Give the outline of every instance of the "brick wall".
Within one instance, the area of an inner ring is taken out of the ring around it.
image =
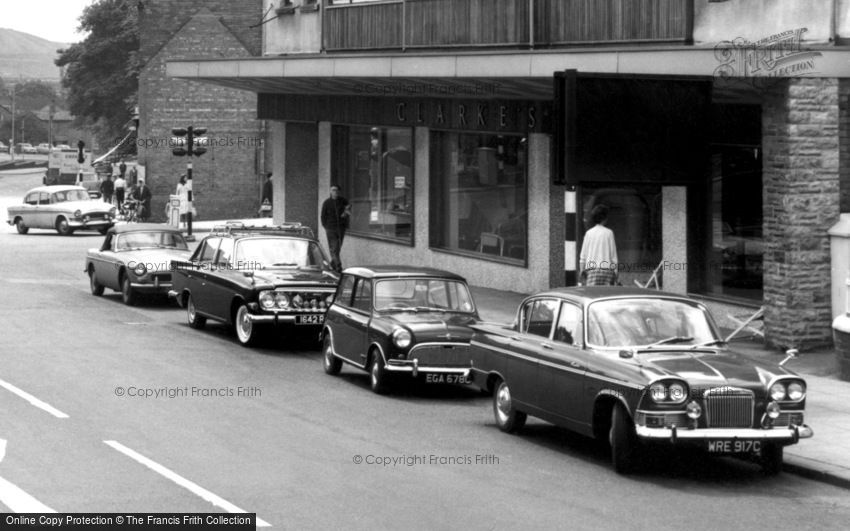
[[[190,58],[232,58],[249,57],[256,52],[246,47],[246,41],[259,48],[259,29],[251,30],[258,35],[236,34],[231,28],[245,23],[247,11],[257,18],[261,13],[248,8],[258,2],[182,2],[148,2],[141,32],[143,53],[156,52],[147,58],[139,78],[139,163],[145,166],[148,182],[153,192],[152,216],[154,220],[163,220],[168,195],[174,193],[179,175],[186,171],[187,157],[174,157],[168,143],[173,127],[206,127],[211,144],[203,156],[193,158],[193,184],[195,204],[200,219],[217,219],[255,216],[259,207],[260,169],[263,142],[260,121],[256,120],[256,94],[218,86],[167,77],[165,71],[167,61]],[[165,28],[177,28],[164,43]]]
[[[841,185],[840,195],[841,199],[840,205],[842,213],[850,213],[850,79],[839,79],[839,178]]]
[[[808,349],[831,343],[830,251],[827,230],[839,219],[839,82],[835,79],[799,78],[779,81],[767,92],[763,106],[763,195],[765,252],[764,257],[764,291],[766,340],[774,346]]]

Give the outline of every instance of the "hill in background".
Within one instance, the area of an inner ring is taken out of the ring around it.
[[[6,28],[0,28],[0,77],[7,81],[21,78],[26,79],[36,79],[51,82],[58,82],[60,78],[60,68],[53,63],[58,56],[57,50],[68,47],[68,44],[49,41],[33,35]]]

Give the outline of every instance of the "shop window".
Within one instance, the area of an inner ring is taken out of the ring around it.
[[[496,135],[432,131],[430,161],[430,243],[431,247],[479,255],[509,262],[525,261],[527,257],[527,145],[525,137],[517,135]]]
[[[593,226],[591,220],[591,212],[596,205],[605,204],[609,209],[608,220],[606,226],[614,232],[618,258],[619,281],[624,285],[633,286],[634,280],[646,281],[662,259],[662,229],[661,225],[662,207],[661,202],[662,190],[660,185],[630,185],[611,183],[582,185],[582,223],[578,245],[580,251],[584,233]]]
[[[412,245],[414,208],[413,133],[411,128],[391,128],[352,126],[333,126],[333,180],[342,187],[341,195],[347,198],[353,209],[348,230],[350,234],[394,240]]]
[[[714,146],[712,152],[712,171],[710,209],[711,243],[707,273],[707,290],[709,294],[750,299],[761,301],[763,297],[763,255],[764,251],[761,159],[759,146]]]

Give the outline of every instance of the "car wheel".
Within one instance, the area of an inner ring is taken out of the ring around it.
[[[122,300],[125,305],[132,306],[136,303],[136,294],[132,288],[130,279],[128,274],[124,274],[122,278],[121,288]]]
[[[197,329],[201,329],[205,326],[206,318],[198,314],[196,310],[192,296],[188,294],[186,304],[188,325],[192,328]]]
[[[773,476],[777,475],[781,472],[783,463],[783,446],[774,444],[765,443],[762,447],[761,451],[760,462],[764,475]]]
[[[511,392],[507,383],[503,380],[499,380],[496,385],[493,395],[493,409],[496,422],[500,430],[509,433],[514,433],[522,429],[527,419],[527,414],[516,410],[513,404]]]
[[[372,391],[378,394],[384,394],[388,391],[389,385],[389,376],[386,371],[384,361],[379,351],[374,351],[371,357],[370,374],[370,386]]]
[[[333,354],[332,340],[330,334],[326,334],[324,339],[323,350],[323,367],[325,372],[330,375],[336,375],[340,373],[342,365],[342,361]]]
[[[234,317],[234,330],[241,345],[247,347],[252,346],[256,344],[259,336],[259,331],[257,326],[250,320],[247,306],[243,303],[237,310]]]
[[[73,232],[66,218],[58,218],[55,225],[56,230],[60,235],[67,236],[71,235]]]
[[[30,228],[26,226],[22,219],[17,219],[15,225],[18,233],[21,234],[27,234]]]
[[[98,283],[96,278],[95,271],[92,267],[89,271],[90,283],[90,288],[92,295],[97,296],[102,296],[104,292],[104,286]]]
[[[623,405],[618,403],[613,407],[611,425],[609,436],[612,457],[612,461],[615,471],[620,474],[627,474],[633,471],[637,462],[638,442],[634,427]]]

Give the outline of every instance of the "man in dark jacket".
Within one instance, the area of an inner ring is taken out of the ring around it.
[[[114,190],[114,184],[111,178],[111,175],[106,175],[104,179],[100,185],[100,193],[101,191],[103,201],[107,203],[112,203],[113,194]]]
[[[140,181],[134,193],[134,198],[140,202],[142,208],[139,215],[140,221],[144,222],[149,219],[151,211],[151,204],[152,194],[149,187],[147,187],[144,181]]]
[[[348,227],[350,215],[350,206],[348,200],[339,195],[340,189],[339,185],[333,184],[330,189],[330,197],[324,201],[321,211],[321,222],[326,232],[330,254],[332,259],[331,266],[338,271],[342,271],[342,266],[340,254],[345,232]]]

